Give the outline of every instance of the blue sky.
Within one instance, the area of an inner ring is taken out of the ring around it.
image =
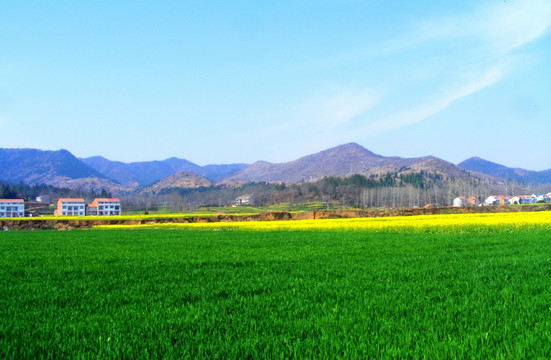
[[[456,163],[474,155],[509,166],[536,170],[551,169],[551,0],[497,1],[443,1],[392,2],[349,0],[260,2],[256,1],[6,1],[0,7],[0,147],[15,148],[67,149],[79,157],[101,155],[112,160],[126,161],[159,160],[174,156],[200,164],[265,161],[285,162],[347,142],[355,142],[380,155],[409,157],[431,155]]]

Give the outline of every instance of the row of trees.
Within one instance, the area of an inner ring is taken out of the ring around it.
[[[111,193],[105,190],[101,190],[100,192],[88,191],[80,189],[59,188],[49,185],[41,184],[29,185],[22,183],[13,184],[11,183],[0,183],[0,198],[5,199],[15,199],[13,198],[23,199],[27,201],[33,201],[39,196],[46,196],[53,200],[60,198],[84,198],[88,200],[99,197],[111,197]]]
[[[223,206],[231,204],[239,195],[254,193],[258,207],[276,204],[318,201],[336,204],[345,207],[367,208],[374,207],[420,207],[430,204],[434,206],[450,206],[456,196],[475,196],[482,200],[491,195],[498,194],[508,195],[513,191],[517,194],[544,191],[544,186],[529,186],[511,182],[496,183],[487,179],[473,178],[469,180],[450,178],[438,173],[421,171],[406,173],[387,173],[380,176],[372,176],[354,175],[342,178],[336,177],[327,177],[314,182],[295,184],[251,183],[238,187],[229,187],[221,185],[211,187],[194,189],[167,189],[155,195],[146,196],[137,194],[125,197],[125,209],[152,210],[159,206],[165,206],[172,210],[192,210],[204,206]]]

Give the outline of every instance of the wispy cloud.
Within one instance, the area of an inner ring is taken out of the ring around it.
[[[296,132],[324,132],[333,131],[346,125],[351,121],[364,114],[378,102],[380,95],[369,89],[340,89],[322,92],[319,92],[289,107],[260,116],[264,121],[261,132],[280,133],[293,131]],[[275,124],[266,128],[265,123]]]
[[[480,35],[488,41],[497,49],[503,52],[509,52],[541,37],[547,33],[551,26],[551,2],[547,0],[519,0],[515,1],[501,1],[487,6],[482,9],[479,15],[474,18],[475,24],[472,28],[471,32],[476,36]]]
[[[427,42],[446,41],[462,39],[467,40],[472,47],[478,43],[490,50],[499,50],[503,52],[508,52],[539,38],[547,33],[551,26],[551,0],[510,0],[508,1],[496,1],[484,4],[469,13],[463,13],[434,20],[421,20],[408,39],[402,42],[401,46],[411,45],[416,46]]]
[[[296,119],[296,123],[302,126],[315,124],[319,127],[330,129],[334,127],[345,125],[355,118],[363,114],[373,106],[377,101],[379,97],[373,91],[367,90],[356,90],[349,89],[345,90],[341,90],[335,93],[321,95],[307,100],[298,106],[301,108],[302,119]]]
[[[451,88],[436,95],[434,100],[406,110],[395,113],[387,117],[380,119],[354,131],[355,136],[361,135],[362,136],[373,135],[389,131],[422,121],[443,110],[456,101],[498,82],[507,72],[507,66],[495,66],[481,74],[479,74],[468,82],[458,87]]]
[[[388,116],[369,122],[355,133],[365,136],[389,131],[422,121],[442,111],[458,100],[475,93],[498,82],[513,70],[513,57],[516,50],[548,33],[551,27],[551,0],[525,0],[519,1],[495,2],[488,4],[469,14],[460,14],[455,17],[420,23],[418,32],[408,41],[403,41],[403,51],[409,51],[416,46],[436,46],[444,42],[459,42],[452,52],[438,55],[433,63],[441,63],[438,68],[429,70],[436,74],[453,74],[449,76],[441,76],[444,80],[416,106],[398,111]]]

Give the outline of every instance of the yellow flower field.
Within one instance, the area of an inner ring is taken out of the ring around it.
[[[129,228],[189,229],[218,230],[268,231],[275,230],[304,231],[413,231],[438,232],[457,232],[468,231],[501,232],[547,228],[551,229],[551,212],[527,212],[505,213],[433,215],[384,217],[380,218],[360,218],[309,220],[222,222],[200,223],[175,223],[132,225],[104,225],[93,227],[104,229]]]

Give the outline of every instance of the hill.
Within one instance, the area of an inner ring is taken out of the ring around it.
[[[28,184],[36,184],[40,183],[51,184],[58,184],[68,180],[87,178],[94,178],[108,180],[106,176],[81,161],[67,150],[49,151],[45,151],[34,149],[0,149],[0,179],[6,181],[14,183],[22,182]]]
[[[372,152],[355,143],[349,143],[306,156],[290,162],[276,164],[263,161],[258,161],[227,177],[226,180],[237,181],[257,181],[294,183],[311,182],[327,176],[341,177],[356,174],[374,175],[389,172],[394,172],[407,167],[420,170],[461,173],[455,165],[432,156],[416,158],[385,157]]]
[[[534,184],[551,183],[551,170],[541,171],[532,171],[519,168],[509,168],[509,167],[476,157],[472,157],[458,164],[459,167],[471,171],[491,176],[498,179]]]
[[[211,181],[207,179],[190,172],[180,172],[162,179],[147,187],[144,188],[139,192],[147,194],[155,194],[165,190],[177,188],[181,188],[192,189],[202,187],[208,187],[214,184]]]
[[[106,176],[122,184],[133,187],[146,186],[164,178],[180,172],[191,172],[208,179],[212,181],[217,181],[222,180],[225,176],[243,168],[247,164],[208,165],[204,166],[200,166],[187,160],[174,157],[160,161],[137,162],[127,163],[116,161],[112,161],[100,156],[85,158],[81,160]]]

